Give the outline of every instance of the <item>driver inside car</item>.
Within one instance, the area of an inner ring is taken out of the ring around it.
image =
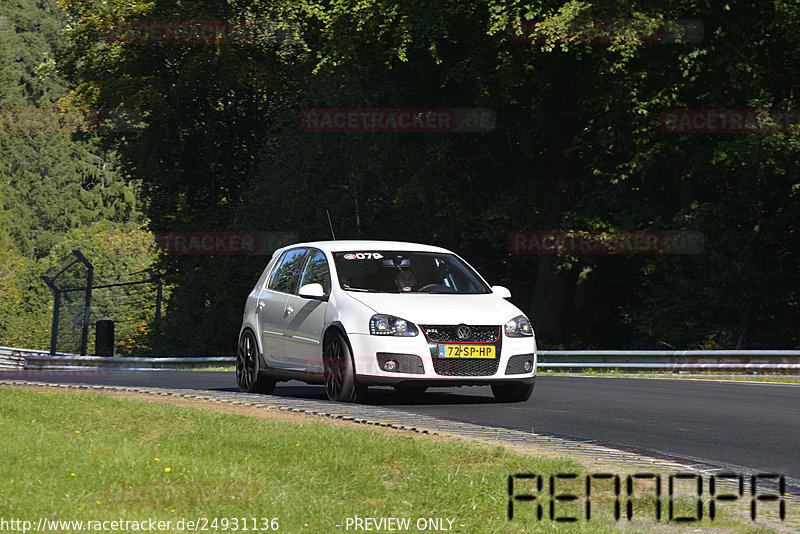
[[[408,292],[412,291],[412,288],[416,285],[416,281],[414,275],[409,271],[404,271],[400,270],[397,274],[395,278],[395,284],[399,292]]]

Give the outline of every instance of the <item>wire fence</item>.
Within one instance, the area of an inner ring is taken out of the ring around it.
[[[96,325],[99,320],[112,321],[114,326],[113,338],[117,340],[115,347],[120,354],[147,352],[148,333],[159,326],[163,288],[161,280],[151,271],[128,273],[95,280],[94,267],[79,250],[74,250],[67,260],[50,268],[42,277],[55,296],[51,332],[50,354],[67,353],[85,356],[89,353],[96,353],[95,341]]]
[[[41,277],[54,293],[54,307],[51,331],[51,354],[55,354],[58,350],[86,355],[88,347],[89,326],[91,302],[91,289],[93,282],[94,270],[92,264],[77,250],[73,250],[72,257],[61,264],[54,265]]]
[[[148,353],[149,333],[160,325],[162,294],[161,280],[150,270],[99,280],[92,288],[92,304],[90,326],[90,332],[94,331],[98,320],[114,321],[115,352],[122,355]],[[97,354],[97,349],[94,345],[94,336],[90,335],[88,352]]]

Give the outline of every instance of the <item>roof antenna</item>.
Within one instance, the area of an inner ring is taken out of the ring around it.
[[[331,233],[333,240],[336,240],[331,219],[330,214],[328,209],[326,209],[326,212],[329,224],[331,231]]]

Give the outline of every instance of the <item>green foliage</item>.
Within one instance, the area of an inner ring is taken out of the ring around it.
[[[555,0],[535,2],[394,2],[375,0],[228,3],[208,0],[187,5],[164,1],[99,3],[88,0],[63,0],[70,31],[57,62],[74,90],[63,102],[76,107],[136,110],[144,119],[143,127],[131,135],[103,135],[104,147],[118,151],[120,167],[140,182],[153,230],[290,230],[305,238],[328,237],[324,208],[330,209],[339,237],[394,238],[436,243],[455,248],[478,267],[491,282],[509,284],[516,302],[532,315],[541,342],[574,346],[798,347],[798,286],[798,134],[674,134],[662,130],[659,116],[664,109],[796,109],[793,81],[798,75],[800,7],[783,0],[737,0],[722,8],[687,0],[601,4]],[[242,300],[266,258],[164,257],[158,264],[174,287],[165,341],[181,353],[230,352],[235,340]],[[516,229],[700,231],[707,243],[698,255],[517,257],[506,251],[507,235]],[[300,110],[323,107],[366,108],[491,108],[497,113],[497,127],[490,133],[428,134],[338,134],[302,132],[298,127]],[[260,20],[279,25],[286,31],[248,44],[136,45],[107,41],[106,30],[139,19]],[[648,42],[627,31],[593,43],[575,33],[575,21],[636,20],[650,26],[685,18],[701,20],[705,31],[699,42]],[[540,19],[529,44],[510,38],[509,25],[523,19]],[[216,331],[196,332],[204,324],[220,325]]]
[[[55,57],[63,42],[64,19],[54,0],[20,0],[0,7],[0,344],[43,349],[48,348],[53,298],[39,276],[61,256],[61,251],[84,245],[91,233],[98,231],[127,231],[138,228],[143,222],[137,184],[120,172],[116,155],[99,146],[97,137],[89,133],[75,133],[70,125],[59,124],[58,100],[69,93],[64,81],[55,69]],[[101,262],[101,268],[113,269],[105,275],[122,274],[112,270],[127,267],[124,263]],[[26,117],[31,120],[22,124],[19,117]]]
[[[12,242],[6,231],[5,219],[8,215],[0,210],[0,345],[41,349],[49,348],[49,332],[52,303],[43,290],[43,286],[32,271],[33,266],[17,253],[12,246]],[[0,201],[3,195],[0,191]]]

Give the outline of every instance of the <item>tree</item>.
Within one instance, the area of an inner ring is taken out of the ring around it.
[[[55,72],[54,61],[56,52],[63,44],[63,17],[54,0],[22,0],[0,6],[0,283],[0,344],[46,349],[49,339],[51,296],[39,277],[49,265],[45,259],[57,244],[69,240],[65,235],[76,229],[97,228],[98,221],[113,221],[120,232],[137,228],[143,223],[136,184],[119,173],[115,155],[98,146],[97,138],[90,132],[74,132],[73,123],[65,122],[56,101],[68,93],[64,80]]]
[[[322,208],[330,208],[339,236],[396,238],[438,243],[459,250],[491,280],[510,284],[517,303],[532,314],[537,333],[544,344],[579,346],[797,346],[797,297],[779,290],[798,286],[796,134],[730,136],[668,133],[661,128],[660,113],[669,108],[791,108],[798,53],[797,7],[782,0],[732,2],[720,10],[688,0],[597,5],[578,1],[397,3],[381,0],[230,4],[208,0],[188,6],[166,2],[110,4],[73,0],[64,2],[73,29],[58,63],[75,88],[69,105],[119,110],[134,107],[146,120],[136,134],[103,139],[119,151],[122,168],[141,181],[153,230],[257,229],[294,230],[302,239],[328,235]],[[160,265],[176,285],[169,319],[176,333],[223,318],[225,336],[194,336],[181,342],[181,351],[225,350],[236,334],[239,309],[261,259],[163,258]],[[505,248],[509,231],[521,229],[696,231],[706,236],[706,250],[700,255],[642,257],[612,256],[515,257]],[[319,107],[366,108],[491,108],[497,113],[497,126],[491,134],[305,133],[298,128],[300,110]],[[135,45],[106,41],[104,32],[135,20],[264,20],[291,28],[290,37],[276,42],[272,33],[247,44]],[[687,16],[701,20],[706,30],[700,42],[652,43],[635,31],[615,32],[591,43],[577,30],[597,20],[638,21],[655,29]],[[525,18],[542,21],[515,40],[508,29]]]

